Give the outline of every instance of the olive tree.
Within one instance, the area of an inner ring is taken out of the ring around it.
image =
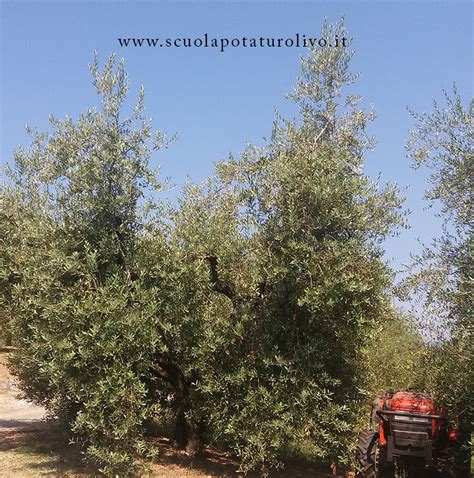
[[[437,238],[418,255],[414,257],[411,272],[404,285],[405,291],[422,298],[426,316],[431,320],[427,325],[432,331],[433,347],[424,371],[426,388],[448,406],[451,412],[459,417],[466,435],[470,435],[473,405],[472,396],[473,369],[472,360],[474,349],[472,318],[473,270],[473,215],[474,131],[473,124],[474,100],[465,105],[455,86],[452,93],[445,92],[442,103],[435,101],[431,113],[413,114],[416,124],[407,143],[407,151],[414,168],[426,167],[429,173],[430,188],[426,190],[426,198],[431,205],[437,204],[440,208],[439,214],[443,221],[443,230],[441,236]]]
[[[233,451],[243,459],[242,468],[278,466],[288,449],[310,442],[315,458],[345,461],[360,400],[365,399],[365,348],[390,308],[388,295],[392,274],[383,259],[382,241],[403,221],[402,202],[394,185],[380,186],[363,173],[364,152],[373,145],[366,129],[374,115],[361,109],[358,97],[345,94],[356,78],[348,68],[353,52],[344,48],[316,48],[302,59],[302,71],[291,97],[299,106],[300,115],[294,122],[276,118],[271,140],[262,148],[249,145],[243,156],[218,163],[215,173],[203,186],[188,184],[174,207],[156,201],[160,185],[149,164],[152,151],[163,146],[162,134],[153,135],[143,111],[143,91],[130,117],[121,117],[129,84],[122,61],[116,66],[112,56],[101,71],[96,60],[92,66],[93,81],[102,99],[102,109],[90,109],[76,121],[51,118],[51,133],[33,133],[31,148],[17,150],[9,182],[2,193],[10,235],[7,242],[8,304],[14,308],[14,334],[17,346],[12,365],[26,395],[45,405],[53,416],[60,417],[91,458],[107,472],[130,474],[134,457],[153,454],[144,432],[146,422],[170,409],[176,419],[175,442],[195,454],[206,440]],[[323,27],[323,37],[347,35],[342,22]]]
[[[250,145],[242,156],[218,163],[214,177],[203,187],[189,186],[175,215],[173,238],[184,262],[190,261],[203,267],[201,276],[210,286],[208,313],[195,318],[213,339],[192,352],[196,358],[193,387],[200,418],[205,417],[210,438],[236,452],[243,458],[243,468],[278,465],[286,450],[310,441],[317,458],[346,461],[348,445],[366,380],[364,369],[364,348],[390,309],[387,291],[391,283],[391,273],[382,258],[382,242],[403,220],[402,202],[393,184],[382,188],[363,173],[364,153],[372,144],[366,128],[373,116],[358,106],[359,98],[343,94],[356,78],[349,70],[350,50],[316,48],[302,59],[302,73],[291,96],[301,108],[297,121],[276,120],[271,140],[263,149]],[[342,23],[323,28],[323,36],[347,34]]]
[[[101,70],[96,56],[91,67],[93,83],[102,101],[101,107],[90,109],[76,120],[50,118],[50,131],[42,134],[29,128],[32,138],[31,146],[15,151],[14,164],[7,172],[10,180],[2,190],[3,215],[9,223],[10,233],[6,240],[8,278],[16,280],[10,288],[9,307],[14,308],[14,337],[17,346],[12,360],[13,368],[27,397],[45,405],[52,416],[59,417],[85,449],[89,458],[109,469],[128,471],[132,454],[145,450],[141,439],[143,422],[153,411],[148,383],[155,345],[150,331],[158,318],[155,310],[144,295],[135,265],[139,242],[142,235],[147,198],[161,187],[149,163],[152,151],[163,146],[161,133],[152,134],[150,122],[143,114],[143,88],[132,112],[125,118],[122,112],[129,85],[123,61],[116,64],[113,54]]]

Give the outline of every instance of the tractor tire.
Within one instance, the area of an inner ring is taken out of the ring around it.
[[[356,447],[356,457],[358,468],[356,476],[358,478],[377,478],[381,477],[377,464],[378,440],[379,436],[377,432],[371,431],[362,431],[359,435]]]

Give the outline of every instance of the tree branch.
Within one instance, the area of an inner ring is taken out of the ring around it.
[[[215,291],[223,294],[229,298],[229,299],[234,300],[236,295],[232,287],[222,283],[219,276],[218,269],[218,260],[216,256],[208,255],[201,258],[208,261],[210,266],[210,279],[212,284]]]

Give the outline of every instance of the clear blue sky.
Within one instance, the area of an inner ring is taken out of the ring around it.
[[[14,147],[29,142],[23,128],[26,123],[44,131],[49,113],[60,117],[70,113],[73,117],[98,102],[87,68],[95,48],[103,60],[113,51],[125,58],[134,95],[141,83],[146,87],[146,114],[152,117],[156,126],[168,133],[178,132],[178,140],[170,149],[157,155],[164,174],[179,186],[189,177],[198,182],[212,172],[212,164],[232,153],[239,154],[247,140],[262,144],[262,138],[270,133],[275,107],[286,116],[294,115],[294,107],[282,97],[292,89],[299,66],[299,57],[306,50],[293,48],[269,49],[228,49],[224,54],[213,49],[120,48],[117,37],[193,37],[205,34],[217,37],[267,36],[284,37],[298,33],[318,37],[324,17],[335,22],[344,12],[356,52],[352,67],[363,75],[352,90],[363,96],[366,103],[375,105],[379,117],[371,129],[378,141],[377,150],[367,156],[367,173],[375,178],[380,172],[383,181],[396,181],[402,187],[411,186],[407,193],[407,205],[412,211],[410,218],[411,229],[386,243],[387,258],[393,258],[395,267],[408,260],[410,251],[418,251],[417,237],[427,241],[440,233],[440,224],[431,211],[424,210],[423,191],[426,187],[426,172],[411,170],[403,148],[408,130],[413,123],[405,107],[420,111],[430,110],[433,98],[456,82],[460,93],[466,100],[472,96],[472,3],[456,1],[405,1],[251,2],[206,2],[2,1],[1,6],[1,161],[10,161]]]

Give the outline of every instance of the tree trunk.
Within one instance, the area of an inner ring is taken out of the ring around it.
[[[202,424],[197,424],[192,421],[187,419],[183,410],[181,410],[177,413],[174,434],[174,439],[178,447],[186,450],[187,453],[192,456],[197,456],[201,454],[203,447],[203,441],[202,437],[203,433],[203,428]]]
[[[189,395],[189,385],[182,375],[181,375],[175,388],[175,397],[177,406],[175,430],[174,435],[174,439],[178,447],[186,450],[187,453],[192,456],[196,456],[201,453],[203,445],[202,434],[203,436],[203,428],[202,424],[198,424],[186,417],[186,413],[190,411],[192,408]]]
[[[9,347],[12,346],[13,338],[13,336],[10,330],[7,330],[5,334],[5,346]]]
[[[203,445],[203,434],[204,428],[203,423],[195,423],[187,418],[186,415],[192,408],[190,397],[189,384],[181,370],[173,364],[169,362],[159,362],[154,368],[160,377],[166,380],[173,385],[175,397],[176,411],[176,421],[173,439],[178,447],[186,450],[189,455],[196,456],[201,453]]]
[[[173,438],[179,448],[184,449],[187,447],[188,427],[187,418],[186,420],[185,414],[183,410],[179,410],[177,413],[176,418],[174,434]]]
[[[202,423],[197,423],[189,422],[188,425],[188,435],[187,440],[186,451],[189,455],[194,456],[198,456],[202,453],[203,449],[203,436],[204,428]]]

